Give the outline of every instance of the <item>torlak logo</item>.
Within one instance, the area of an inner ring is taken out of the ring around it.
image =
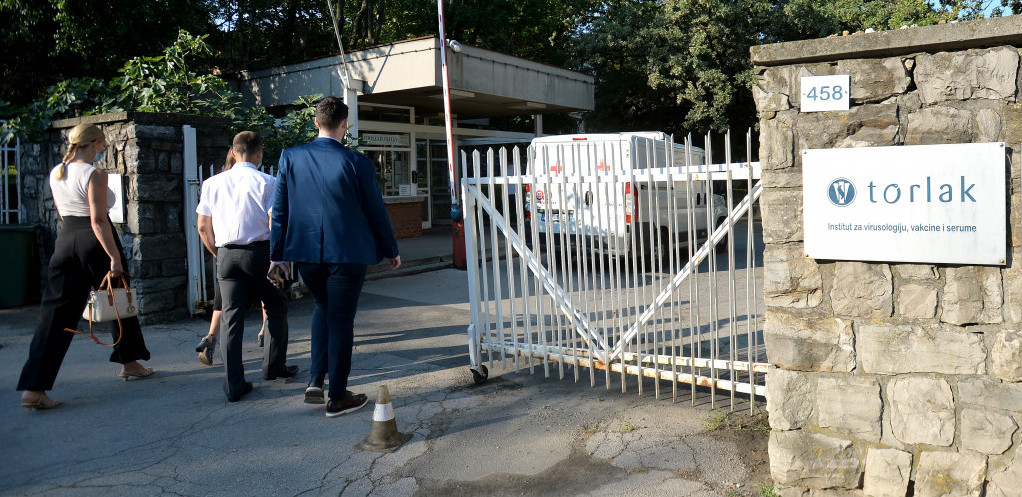
[[[828,195],[831,202],[836,206],[842,207],[851,204],[854,200],[856,196],[856,189],[853,183],[849,180],[845,178],[837,178],[831,182],[828,188]]]

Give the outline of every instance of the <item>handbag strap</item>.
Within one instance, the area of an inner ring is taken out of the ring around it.
[[[111,344],[104,343],[94,335],[92,320],[89,320],[89,334],[65,327],[65,331],[89,337],[96,343],[102,346],[111,347],[117,346],[123,338],[123,328],[118,308],[114,304],[113,291],[110,279],[112,273],[108,272],[100,286],[99,290],[102,291],[105,284],[108,294],[110,303],[114,310],[118,327],[118,339]],[[122,274],[120,277],[124,288],[129,288],[125,279]],[[126,292],[129,303],[132,301],[131,292]]]
[[[103,291],[105,287],[107,292],[108,300],[110,306],[114,306],[115,303],[112,280],[112,273],[108,272],[102,281],[98,289],[99,291]],[[120,288],[130,289],[130,285],[125,277],[126,272],[122,272],[119,276],[121,284]],[[133,296],[131,292],[126,292],[126,296],[129,304],[133,303]]]

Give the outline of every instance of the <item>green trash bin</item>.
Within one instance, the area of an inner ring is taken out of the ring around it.
[[[40,299],[40,266],[39,249],[37,241],[42,228],[38,225],[26,224],[11,224],[9,225],[0,225],[0,261],[4,261],[6,271],[4,284],[0,284],[0,308],[21,306],[38,303]]]

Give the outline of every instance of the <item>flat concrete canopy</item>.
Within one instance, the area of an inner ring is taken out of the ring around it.
[[[459,53],[447,50],[453,112],[461,119],[570,112],[592,110],[594,105],[594,78],[589,75],[480,48],[463,45]],[[351,77],[360,81],[352,85],[360,92],[359,105],[378,103],[414,107],[418,115],[443,115],[441,58],[439,38],[430,37],[404,41],[345,54]],[[341,55],[239,74],[239,88],[251,103],[265,107],[289,105],[300,96],[318,94],[342,96],[343,86],[339,70],[342,64]]]

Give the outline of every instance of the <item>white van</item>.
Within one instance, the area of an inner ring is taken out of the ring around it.
[[[707,223],[720,224],[727,216],[725,199],[708,191],[705,175],[693,176],[685,173],[685,165],[700,166],[705,164],[704,149],[674,143],[668,150],[669,137],[661,132],[626,132],[622,133],[562,135],[534,138],[528,149],[527,174],[534,178],[525,188],[526,239],[539,238],[541,245],[584,245],[584,250],[615,256],[629,256],[634,252],[654,253],[669,242],[676,247],[688,246],[688,232],[693,229],[700,244],[707,238]],[[708,206],[712,206],[712,214],[708,216]]]

